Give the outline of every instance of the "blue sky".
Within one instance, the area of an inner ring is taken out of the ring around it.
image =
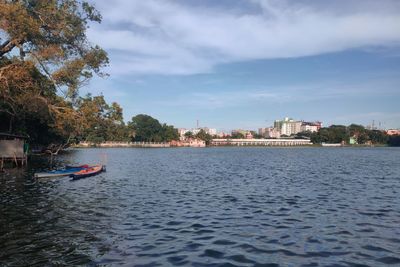
[[[400,128],[400,1],[345,0],[331,1],[225,0],[221,1],[173,0],[117,1],[92,1],[103,15],[103,24],[91,26],[87,34],[92,42],[101,45],[109,54],[111,63],[106,71],[111,75],[106,79],[95,78],[82,92],[103,93],[108,101],[116,101],[122,105],[126,121],[138,113],[149,114],[164,122],[180,127],[193,128],[198,118],[200,125],[227,131],[236,128],[255,129],[272,125],[273,120],[288,116],[297,119],[323,121],[324,125],[358,123],[366,125],[374,122],[386,128]]]

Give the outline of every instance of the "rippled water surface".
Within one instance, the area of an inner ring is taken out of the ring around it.
[[[57,158],[57,165],[100,161],[102,153],[107,155],[107,173],[73,182],[69,178],[33,179],[31,173],[46,166],[46,160],[33,160],[28,171],[9,170],[7,174],[0,174],[0,265],[11,266],[78,265],[176,266],[400,266],[400,149],[394,148],[221,148],[183,149],[95,149],[73,150]]]

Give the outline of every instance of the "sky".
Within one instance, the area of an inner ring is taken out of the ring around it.
[[[138,114],[148,114],[163,122],[182,128],[194,128],[198,119],[200,126],[226,131],[239,128],[252,130],[273,125],[274,120],[286,117],[308,121],[322,121],[323,125],[356,123],[367,125],[374,123],[382,128],[400,128],[400,0],[338,0],[334,1],[294,0],[132,0],[92,1],[103,17],[102,24],[91,24],[87,32],[90,42],[99,45],[109,53],[110,65],[104,70],[111,75],[105,79],[95,77],[87,87],[82,89],[82,93],[103,94],[108,101],[117,101],[123,108],[126,122]]]

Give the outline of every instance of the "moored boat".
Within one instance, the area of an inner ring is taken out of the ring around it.
[[[92,176],[96,175],[106,170],[106,169],[105,165],[96,165],[79,171],[69,175],[71,176],[73,180],[76,180]]]
[[[66,165],[65,168],[68,169],[83,168],[87,168],[91,167],[87,164],[83,164],[85,165],[75,165],[77,166],[73,165]]]
[[[37,178],[48,178],[53,177],[68,176],[72,174],[80,171],[85,169],[85,167],[76,167],[74,168],[68,168],[59,170],[55,170],[46,172],[35,173],[34,176]]]

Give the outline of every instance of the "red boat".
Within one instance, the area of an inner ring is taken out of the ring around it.
[[[106,170],[106,166],[104,165],[95,165],[74,173],[69,176],[72,177],[73,180],[76,180],[96,175]]]

